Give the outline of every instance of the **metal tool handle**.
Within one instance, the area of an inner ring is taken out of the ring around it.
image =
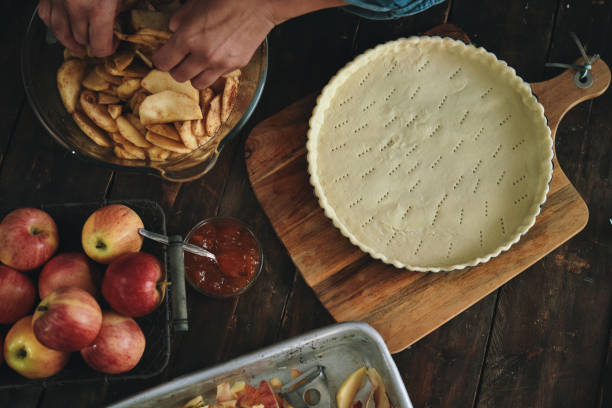
[[[211,259],[215,262],[217,262],[215,255],[208,251],[204,249],[188,243],[183,243],[182,246],[183,250],[201,256],[207,257]],[[164,235],[149,231],[143,228],[138,229],[139,234],[143,236],[156,242],[161,243],[165,245],[169,245],[169,238]]]
[[[171,284],[172,296],[172,306],[174,329],[176,331],[189,331],[186,296],[185,281],[183,242],[181,235],[173,235],[169,237],[168,255],[169,259],[169,267],[171,274],[172,286]]]

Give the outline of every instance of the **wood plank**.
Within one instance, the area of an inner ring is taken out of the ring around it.
[[[25,389],[7,390],[0,391],[0,406],[4,407],[19,408],[29,408],[36,407],[43,393],[41,389],[37,388],[23,388]]]
[[[5,157],[0,174],[0,203],[9,206],[22,206],[28,203],[42,203],[73,202],[99,200],[103,199],[112,172],[79,159],[57,144],[43,129],[28,105],[21,116],[9,148],[9,154]]]
[[[25,95],[22,83],[20,79],[20,58],[22,42],[16,39],[23,38],[28,22],[37,2],[33,0],[15,2],[4,2],[0,9],[0,44],[2,44],[2,53],[0,53],[0,74],[3,79],[3,92],[5,96],[0,103],[0,139],[0,167],[10,138],[13,133],[18,116],[25,103]]]
[[[394,355],[394,359],[399,368],[414,406],[419,407],[472,407],[476,397],[481,369],[484,359],[489,333],[488,329],[491,324],[496,302],[496,293],[494,292],[404,351]]]
[[[514,1],[501,4],[476,0],[453,0],[453,8],[449,17],[449,22],[459,25],[467,34],[475,45],[484,47],[489,51],[495,53],[498,58],[509,63],[526,82],[535,82],[544,80],[542,67],[546,61],[547,53],[551,40],[558,0],[542,0],[535,2]]]
[[[604,390],[601,401],[599,387],[610,388],[610,381],[602,381],[602,365],[609,342],[612,300],[610,294],[612,283],[609,273],[610,246],[600,243],[611,243],[609,228],[610,200],[609,173],[610,128],[608,115],[612,102],[609,91],[601,97],[578,106],[566,115],[558,127],[556,149],[557,157],[567,175],[588,204],[591,215],[585,230],[528,271],[502,288],[490,348],[484,368],[479,406],[594,406],[599,402],[606,407]],[[560,1],[549,61],[566,62],[573,60],[580,54],[567,32],[575,31],[587,45],[590,52],[602,52],[603,58],[612,59],[612,50],[606,28],[610,20],[610,1],[579,3]],[[541,68],[542,76],[557,74],[557,70]]]

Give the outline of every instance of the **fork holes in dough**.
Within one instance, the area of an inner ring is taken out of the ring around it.
[[[336,124],[333,128],[335,129],[339,129],[343,127],[344,126],[349,123],[349,119],[345,120]]]
[[[368,225],[374,220],[374,216],[370,216],[369,218],[364,221],[361,225],[362,228],[364,228]]]
[[[482,94],[481,94],[480,98],[483,99],[488,96],[493,89],[491,86],[490,88],[489,88]]]
[[[516,179],[512,182],[512,185],[515,186],[520,183],[526,179],[526,175],[522,175],[522,176]]]
[[[386,101],[388,102],[395,93],[397,89],[396,88],[392,88],[385,98],[385,102]]]
[[[368,127],[368,123],[366,122],[353,130],[353,133],[356,134],[363,130],[364,129]]]
[[[393,116],[393,118],[391,118],[388,122],[387,121],[384,125],[385,128],[389,127],[392,123],[396,121],[398,118],[397,116]]]
[[[363,77],[359,83],[360,86],[363,86],[368,79],[370,78],[371,74],[370,72],[367,72],[365,76]]]
[[[366,154],[372,151],[372,147],[369,147],[357,154],[357,157],[360,158],[364,156]]]
[[[464,142],[464,139],[462,139],[453,147],[452,152],[455,153],[456,153],[460,147],[461,147]]]
[[[458,67],[457,70],[454,71],[449,77],[450,80],[452,80],[461,72],[462,68],[460,67]]]
[[[448,98],[448,97],[446,94],[442,99],[440,103],[438,105],[438,110],[441,110],[442,108],[445,104]]]
[[[362,112],[366,112],[368,110],[373,106],[375,105],[376,101],[377,100],[373,100],[365,106],[363,107]]]
[[[426,60],[426,62],[420,66],[417,70],[417,72],[421,72],[429,65],[430,61],[428,60]]]
[[[441,127],[442,126],[438,124],[433,130],[428,136],[428,138],[432,138],[440,129]]]
[[[433,169],[439,164],[442,159],[442,157],[443,156],[439,155],[436,160],[432,163],[431,168],[432,169]]]
[[[345,142],[341,144],[332,148],[331,151],[332,152],[336,152],[346,147],[347,146],[347,142]]]
[[[504,169],[498,178],[496,182],[497,185],[500,185],[506,173],[506,172]]]
[[[514,204],[517,205],[527,198],[528,196],[528,194],[524,194],[519,197],[519,198],[514,201]]]
[[[511,119],[512,115],[510,114],[508,114],[500,123],[499,121],[499,125],[500,127],[504,125]]]
[[[390,176],[396,173],[397,171],[401,166],[401,162],[400,162],[394,166],[388,173],[389,177]]]
[[[371,168],[361,175],[361,178],[364,179],[368,176],[372,174],[374,172],[375,168],[373,167]]]
[[[349,204],[349,208],[353,208],[357,205],[363,201],[363,198],[361,197]]]
[[[516,144],[512,147],[513,152],[514,151],[520,147],[525,141],[524,137],[523,139],[522,139]]]
[[[339,107],[340,105],[341,107],[352,101],[353,97],[352,95],[350,96],[339,103]]]

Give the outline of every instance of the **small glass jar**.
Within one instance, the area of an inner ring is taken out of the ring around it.
[[[214,298],[229,298],[242,294],[251,287],[263,269],[263,251],[260,243],[251,229],[243,222],[237,219],[228,217],[213,217],[197,223],[189,232],[184,240],[185,243],[189,243],[206,249],[217,256],[218,264],[208,258],[185,252],[185,277],[188,283],[198,292]]]

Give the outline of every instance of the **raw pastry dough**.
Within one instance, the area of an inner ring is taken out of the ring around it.
[[[417,271],[435,271],[459,269],[487,261],[512,245],[533,225],[546,196],[552,173],[552,140],[543,109],[531,92],[531,88],[505,63],[483,49],[446,38],[430,37],[412,37],[381,45],[359,56],[340,71],[323,90],[311,119],[307,147],[311,182],[326,214],[351,242],[382,261]]]

